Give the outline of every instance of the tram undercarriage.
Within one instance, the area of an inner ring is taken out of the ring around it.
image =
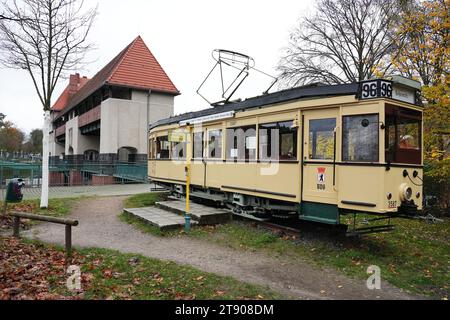
[[[190,195],[190,199],[196,202],[217,207],[229,208],[235,216],[239,216],[244,218],[262,222],[269,221],[284,221],[287,223],[302,220],[315,221],[301,216],[302,208],[302,204],[291,204],[287,202],[272,199],[253,196],[239,193],[227,192],[210,188],[206,189],[198,187],[191,187]],[[358,236],[372,233],[389,232],[395,230],[395,225],[392,224],[392,220],[396,218],[401,218],[412,219],[420,217],[416,206],[408,203],[406,207],[401,206],[398,213],[383,214],[353,211],[336,209],[338,213],[337,223],[328,223],[334,226],[341,230],[345,231],[347,236]],[[172,197],[183,199],[186,195],[186,186],[159,182],[158,185],[163,186],[165,190],[170,192]],[[345,223],[344,219],[350,216],[351,223]],[[358,217],[360,218],[362,226],[357,226]],[[378,222],[384,222],[379,225]]]

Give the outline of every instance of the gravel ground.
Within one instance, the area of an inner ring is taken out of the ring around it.
[[[382,281],[381,290],[367,290],[365,280],[355,280],[348,277],[335,270],[320,268],[300,259],[274,258],[262,253],[236,250],[205,241],[192,239],[163,237],[158,237],[144,233],[119,220],[118,216],[122,211],[124,197],[89,198],[81,201],[73,208],[70,218],[78,219],[81,224],[73,229],[73,245],[83,247],[98,247],[117,250],[128,253],[137,253],[150,257],[165,260],[169,260],[193,266],[204,271],[232,277],[245,282],[266,286],[274,290],[296,299],[413,299],[417,298],[406,293]],[[44,223],[37,225],[33,230],[22,233],[26,236],[50,243],[64,244],[64,228],[59,225]]]

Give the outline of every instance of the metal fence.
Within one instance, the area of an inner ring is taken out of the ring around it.
[[[72,163],[66,162],[61,162],[49,165],[49,182],[50,186],[69,186],[92,185],[124,184],[129,183],[147,183],[148,179],[146,163],[125,163],[119,162],[111,164],[107,164],[95,162]],[[0,187],[5,187],[12,178],[22,178],[27,187],[40,187],[42,180],[42,166],[41,162],[11,161],[0,160]]]

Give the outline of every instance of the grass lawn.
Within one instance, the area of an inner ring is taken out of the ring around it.
[[[122,220],[135,225],[143,231],[159,235],[200,238],[240,250],[262,250],[272,255],[278,255],[286,257],[300,257],[322,266],[333,267],[348,275],[363,279],[367,278],[366,268],[371,265],[380,266],[382,279],[386,280],[392,284],[413,293],[425,295],[435,298],[446,299],[449,295],[450,273],[450,219],[445,219],[443,223],[429,224],[422,221],[398,219],[393,221],[397,228],[393,232],[368,235],[361,238],[348,238],[334,234],[329,228],[315,224],[305,222],[301,228],[300,237],[281,237],[270,232],[256,227],[253,223],[233,222],[217,226],[196,227],[186,236],[183,231],[174,231],[162,234],[156,228],[146,225],[136,218],[122,215]],[[155,202],[155,195],[147,194],[133,197],[128,200],[137,205],[144,202],[150,205]]]
[[[42,215],[57,217],[63,217],[69,214],[71,207],[81,198],[65,198],[61,199],[49,199],[49,207],[46,209],[40,209],[40,202],[38,199],[34,200],[25,200],[20,203],[8,203],[7,208],[8,213],[15,211],[16,212],[32,213]],[[12,229],[13,224],[13,220],[11,216],[4,217],[0,213],[0,231]],[[24,219],[21,219],[21,227],[24,229],[29,229],[33,225],[35,225],[42,222]],[[3,204],[4,203],[0,202],[0,208],[3,208]]]
[[[55,199],[49,199],[49,205],[47,209],[40,209],[40,199],[30,200],[25,200],[19,203],[8,203],[7,208],[7,212],[12,212],[12,211],[32,213],[51,216],[58,217],[64,216],[68,214],[72,206],[76,201],[80,200],[80,198],[59,198]],[[3,203],[4,202],[0,201],[0,206],[3,207]]]
[[[367,278],[366,268],[371,265],[380,266],[382,278],[394,285],[410,292],[444,299],[449,297],[450,272],[449,268],[450,256],[449,238],[450,222],[447,218],[444,223],[431,225],[420,221],[402,220],[396,221],[396,230],[390,233],[368,235],[360,239],[334,235],[327,229],[310,231],[304,229],[298,240],[291,237],[279,237],[270,232],[253,227],[247,223],[240,223],[234,222],[212,228],[205,227],[195,229],[189,236],[211,240],[223,245],[245,250],[265,250],[270,254],[282,256],[303,257],[321,266],[334,267],[348,275],[363,279]]]
[[[4,279],[0,284],[0,299],[136,299],[272,299],[279,299],[284,297],[263,287],[243,283],[231,278],[203,272],[191,267],[149,258],[135,254],[125,254],[115,251],[103,249],[89,249],[75,250],[71,262],[66,261],[61,248],[27,240],[20,241],[12,238],[0,238],[0,279]],[[67,275],[64,270],[68,264],[81,266],[81,280],[82,290],[75,292],[69,291],[66,286]],[[39,265],[38,269],[29,267]]]
[[[144,299],[278,299],[282,297],[269,289],[240,282],[230,277],[225,277],[203,272],[190,266],[182,266],[172,262],[162,261],[133,254],[123,254],[115,251],[100,249],[86,249],[79,252],[87,258],[83,271],[92,275],[92,284],[85,294],[85,298],[121,298]],[[96,268],[96,265],[100,259],[101,265]]]
[[[124,207],[127,208],[138,208],[142,207],[151,206],[155,204],[155,202],[165,200],[167,196],[167,193],[146,193],[142,194],[138,194],[130,197],[125,200]]]

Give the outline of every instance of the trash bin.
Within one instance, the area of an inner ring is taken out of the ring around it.
[[[6,195],[6,202],[11,203],[18,203],[22,201],[23,197],[22,190],[21,190],[25,183],[24,183],[23,179],[17,178],[13,179],[8,183]]]

